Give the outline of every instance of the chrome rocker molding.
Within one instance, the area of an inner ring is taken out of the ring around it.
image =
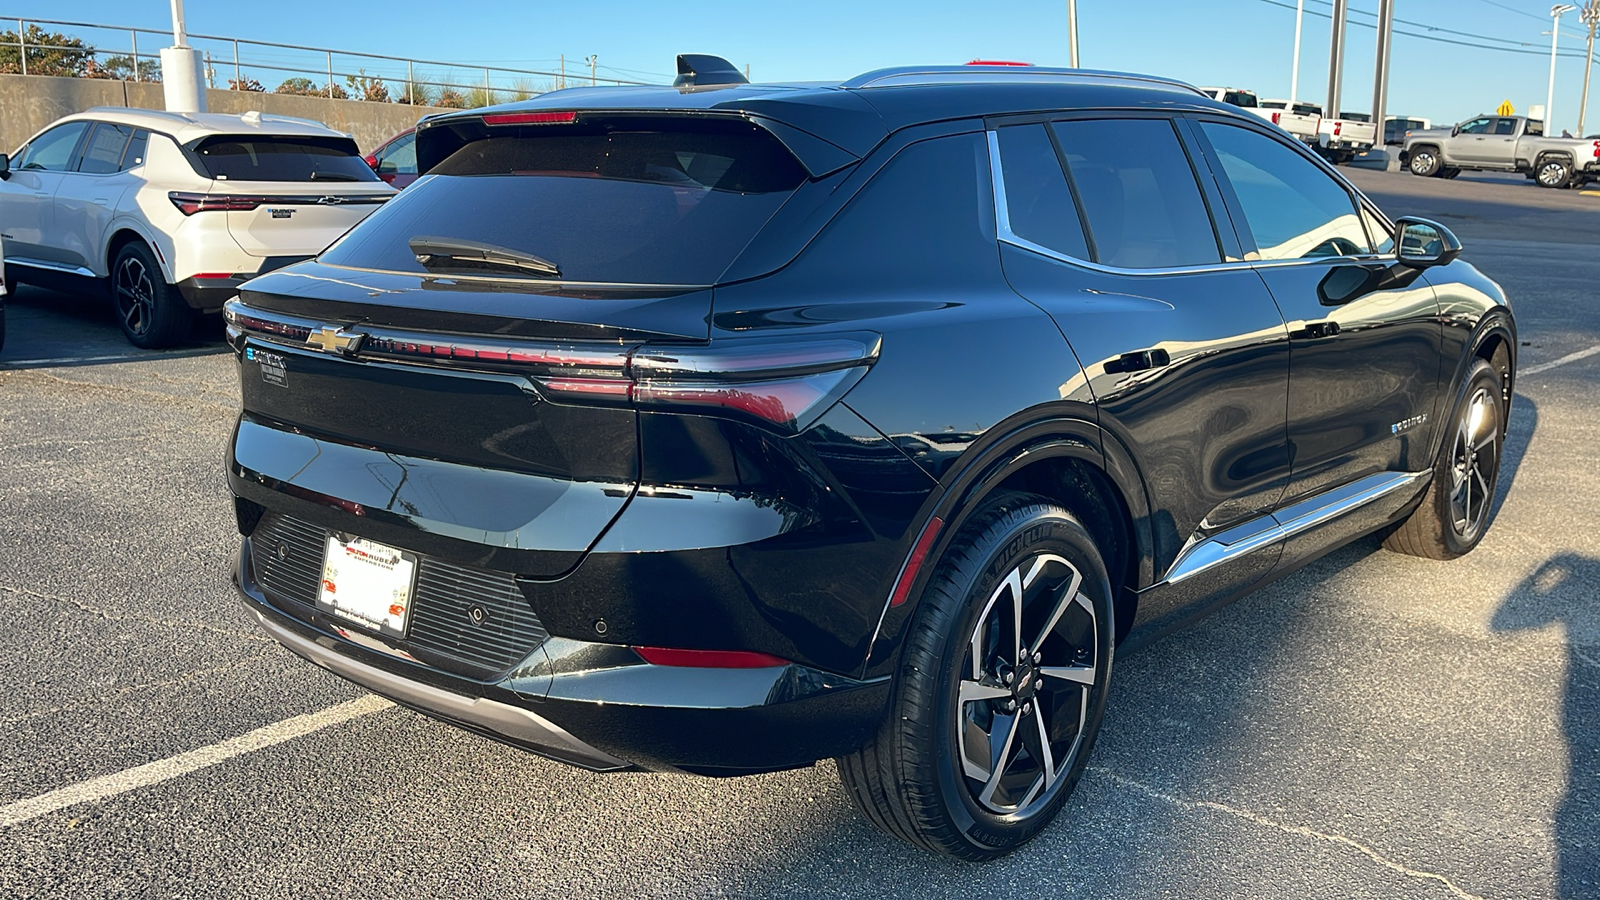
[[[26,258],[27,257],[7,256],[5,260],[7,265],[35,268],[55,272],[90,278],[97,277],[94,272],[87,268],[64,263]]]
[[[524,744],[548,748],[549,754],[565,762],[598,771],[607,771],[631,768],[630,764],[584,743],[557,725],[530,712],[486,698],[467,697],[404,678],[356,661],[295,634],[256,611],[259,624],[271,637],[307,660],[344,678],[403,704],[457,722],[467,723]]]
[[[1194,544],[1181,553],[1163,581],[1153,587],[1176,584],[1219,565],[1234,561],[1256,551],[1340,517],[1379,499],[1414,486],[1431,475],[1430,471],[1412,473],[1381,473],[1370,475],[1249,521]]]

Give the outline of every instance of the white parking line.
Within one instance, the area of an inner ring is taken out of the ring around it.
[[[13,826],[74,805],[103,800],[212,766],[238,756],[288,741],[355,718],[392,707],[391,701],[373,694],[316,712],[294,717],[271,724],[234,738],[119,772],[95,778],[0,807],[0,827]]]
[[[46,358],[18,360],[0,360],[0,365],[18,366],[69,365],[85,363],[121,360],[152,359],[160,357],[152,354],[116,354],[110,355],[78,357]]]
[[[1536,374],[1553,369],[1557,367],[1589,357],[1600,353],[1600,344],[1589,348],[1571,353],[1557,359],[1520,370],[1518,376],[1524,376]]]

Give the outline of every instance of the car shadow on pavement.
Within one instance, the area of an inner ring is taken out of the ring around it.
[[[0,369],[69,368],[142,359],[167,359],[215,355],[231,352],[225,342],[220,316],[199,316],[189,338],[178,346],[163,350],[148,350],[135,347],[126,340],[116,322],[110,301],[97,291],[62,292],[31,285],[20,285],[14,295],[6,298],[7,335],[4,349],[0,351]]]
[[[1549,559],[1507,595],[1493,617],[1490,627],[1497,633],[1512,633],[1561,627],[1566,645],[1566,678],[1561,723],[1568,750],[1567,782],[1565,794],[1555,814],[1558,895],[1563,898],[1600,898],[1600,607],[1597,603],[1596,585],[1600,585],[1600,559],[1565,552]]]

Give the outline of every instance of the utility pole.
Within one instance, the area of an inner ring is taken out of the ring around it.
[[[186,44],[187,37],[184,21],[183,0],[171,0],[173,24],[174,46],[160,50],[164,101],[168,111],[187,112],[206,112],[206,91],[200,53]]]
[[[1585,61],[1585,74],[1578,127],[1578,134],[1581,138],[1585,133],[1585,125],[1595,40],[1597,28],[1600,28],[1600,0],[1590,0],[1581,13],[1581,21],[1588,27],[1587,50]]]
[[[586,58],[591,71],[591,86],[597,86],[596,73],[597,55],[592,55]]]
[[[1372,107],[1372,119],[1376,128],[1376,150],[1386,152],[1386,106],[1392,45],[1392,31],[1394,12],[1394,0],[1379,0],[1378,7],[1376,54],[1374,77],[1374,95]]]
[[[1079,56],[1078,26],[1077,17],[1077,5],[1076,0],[1067,0],[1069,23],[1069,66],[1075,69],[1080,67]]]
[[[1332,19],[1330,38],[1330,63],[1327,102],[1323,115],[1329,118],[1339,118],[1341,114],[1340,110],[1343,66],[1345,45],[1345,33],[1348,10],[1348,0],[1333,0]]]
[[[1294,103],[1298,101],[1298,83],[1303,20],[1305,0],[1297,0],[1293,57],[1293,65],[1291,79],[1291,87],[1289,98],[1291,109]]]
[[[1554,85],[1556,70],[1560,18],[1566,13],[1578,8],[1571,4],[1559,4],[1551,7],[1550,13],[1553,19],[1552,32],[1552,44],[1549,83],[1544,116],[1544,130],[1547,135],[1552,135],[1555,130],[1554,125],[1553,107]]]

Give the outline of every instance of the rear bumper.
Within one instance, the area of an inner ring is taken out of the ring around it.
[[[240,286],[257,276],[309,258],[305,256],[262,257],[258,270],[251,272],[240,272],[221,277],[210,277],[194,276],[180,280],[176,286],[188,305],[196,311],[208,314],[220,312],[227,301],[238,295]]]
[[[410,660],[378,638],[349,630],[312,608],[269,595],[255,579],[251,540],[245,539],[234,578],[239,594],[262,628],[291,651],[340,676],[420,712],[545,757],[595,771],[646,770],[736,775],[793,768],[850,752],[867,742],[883,716],[889,696],[888,680],[858,681],[796,664],[755,669],[719,669],[648,665],[627,647],[552,637],[500,675],[480,682]]]

